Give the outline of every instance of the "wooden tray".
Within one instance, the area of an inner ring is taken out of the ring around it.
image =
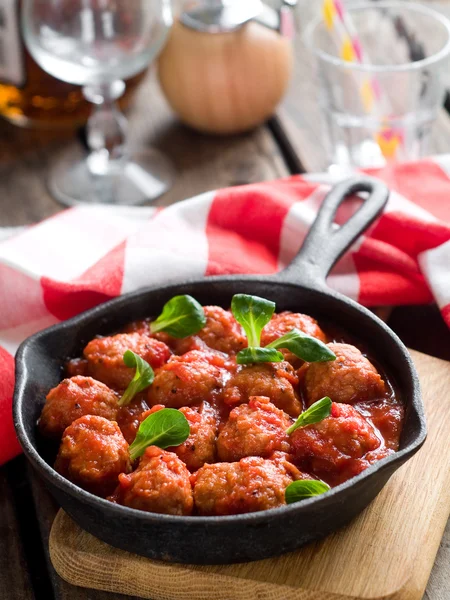
[[[425,589],[450,511],[450,364],[416,352],[411,352],[420,376],[427,413],[429,436],[422,450],[396,473],[373,503],[347,527],[322,541],[282,557],[251,563],[226,566],[182,566],[148,560],[111,547],[83,531],[61,510],[56,517],[50,536],[50,554],[54,567],[61,577],[74,585],[143,597],[155,600],[369,600],[421,600]]]

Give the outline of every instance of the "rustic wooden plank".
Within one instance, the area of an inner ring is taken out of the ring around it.
[[[130,147],[137,147],[151,144],[165,152],[175,164],[178,174],[174,187],[158,201],[157,205],[166,205],[212,189],[276,178],[287,174],[282,157],[266,126],[245,135],[223,138],[201,135],[179,124],[162,96],[154,72],[149,74],[136,97],[136,101],[130,114]],[[19,225],[35,222],[59,211],[62,207],[50,195],[46,186],[47,173],[65,148],[79,143],[72,133],[44,132],[18,128],[5,122],[0,122],[0,226]]]
[[[1,468],[0,473],[0,598],[10,600],[31,600],[35,598],[29,576],[27,571],[26,560],[20,537],[20,529],[14,505],[13,493],[6,474],[6,468]]]

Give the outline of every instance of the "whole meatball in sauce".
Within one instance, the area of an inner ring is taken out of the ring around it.
[[[190,434],[186,441],[179,446],[169,449],[176,453],[178,457],[182,460],[191,472],[195,472],[206,463],[213,463],[216,459],[216,439],[218,428],[218,416],[213,407],[206,402],[202,402],[201,404],[189,407],[183,407],[179,409],[185,416],[188,421],[190,428]]]
[[[210,400],[221,391],[227,376],[224,359],[217,354],[197,351],[193,351],[181,356],[174,356],[161,368],[156,372],[154,381],[148,392],[148,400],[151,405],[162,404],[167,407],[178,408]]]
[[[49,438],[60,439],[68,426],[77,419],[85,415],[95,415],[103,417],[109,420],[115,420],[118,412],[118,396],[104,384],[89,377],[76,376],[69,379],[65,379],[48,393],[46,400],[39,422],[39,428],[42,434]]]
[[[155,369],[160,367],[167,362],[171,354],[167,345],[146,335],[135,332],[136,333],[124,333],[109,337],[97,338],[91,341],[84,350],[83,354],[88,363],[87,368],[89,374],[100,381],[117,390],[125,390],[134,376],[135,369],[126,367],[123,361],[123,355],[129,349],[146,361]]]
[[[119,474],[129,472],[131,468],[128,446],[116,422],[110,421],[102,417],[93,415],[86,415],[76,420],[65,430],[55,464],[55,470],[74,483],[86,490],[96,495],[105,496],[111,493],[117,484]]]
[[[108,499],[125,506],[149,512],[177,515],[191,515],[193,508],[193,498],[189,472],[184,464],[174,453],[163,450],[155,446],[150,446],[141,457],[138,468],[131,474],[123,474],[119,476],[119,484],[113,495]]]
[[[305,477],[280,453],[271,460],[258,457],[248,457],[232,463],[225,462],[205,465],[191,477],[194,494],[194,499],[197,511],[201,515],[226,515],[239,514],[260,511],[285,505],[285,489],[291,482]]]
[[[268,397],[250,397],[249,403],[240,405],[231,411],[227,422],[221,431],[217,441],[218,457],[220,461],[232,462],[248,456],[268,457],[275,451],[282,451],[287,452],[291,449],[286,431],[292,423],[288,415],[271,403]]]
[[[224,309],[218,306],[203,306],[206,319],[206,324],[199,332],[194,335],[181,339],[173,338],[164,333],[157,333],[154,337],[163,341],[169,345],[175,354],[181,355],[193,350],[202,350],[206,348],[210,348],[223,353],[231,354],[235,354],[247,346],[247,340],[243,330],[230,311]]]
[[[185,415],[190,428],[190,433],[187,439],[180,446],[166,448],[167,450],[175,453],[185,464],[191,472],[195,472],[207,462],[215,462],[216,454],[216,439],[219,422],[219,415],[216,409],[207,402],[202,403],[188,407],[183,407],[178,410]],[[142,422],[153,413],[166,408],[162,405],[156,405],[144,412],[140,416],[139,421]]]
[[[225,403],[231,406],[248,402],[251,396],[267,396],[276,407],[293,417],[297,417],[302,411],[302,405],[296,389],[298,385],[298,378],[292,366],[288,362],[284,361],[279,363],[264,363],[252,365],[244,365],[238,366],[237,371],[228,382],[224,390],[223,398]]]
[[[197,335],[207,346],[218,351],[229,354],[233,354],[238,352],[247,346],[247,340],[241,325],[237,322],[231,312],[220,307],[216,306],[205,306],[204,310],[206,318],[206,324]]]
[[[363,460],[367,454],[380,448],[381,444],[380,438],[373,426],[351,405],[333,403],[330,416],[318,423],[296,429],[291,435],[292,454],[295,462],[300,469],[313,473],[331,485],[335,485],[364,470],[370,464]]]
[[[263,329],[261,337],[261,345],[265,346],[286,334],[294,328],[298,329],[302,332],[318,339],[323,342],[327,341],[326,336],[315,319],[309,316],[304,314],[286,311],[272,316],[271,320]]]
[[[318,339],[326,343],[326,336],[319,326],[316,320],[309,316],[304,314],[286,311],[281,313],[273,315],[270,322],[264,328],[261,335],[261,346],[266,346],[277,339],[290,332],[293,328],[297,328],[302,332]],[[300,367],[304,362],[287,349],[280,349],[286,360],[296,368]]]
[[[325,396],[329,396],[334,402],[351,404],[359,402],[383,397],[387,390],[385,383],[376,369],[366,357],[354,345],[339,343],[330,343],[329,348],[336,354],[336,360],[326,362],[309,364],[304,377],[304,381],[307,404],[311,404]]]

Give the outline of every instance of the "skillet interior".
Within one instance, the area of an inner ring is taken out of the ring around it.
[[[365,309],[333,292],[316,290],[271,278],[245,277],[214,278],[136,293],[116,299],[75,318],[30,337],[20,348],[17,358],[17,380],[14,409],[15,427],[25,452],[63,508],[86,530],[114,546],[153,558],[177,562],[204,564],[218,564],[260,559],[291,551],[344,525],[370,503],[396,469],[418,450],[425,440],[426,428],[416,373],[405,347],[387,326]],[[79,355],[85,344],[96,335],[113,333],[131,321],[158,314],[164,303],[174,295],[190,293],[202,304],[217,304],[228,308],[234,293],[248,293],[265,297],[277,303],[277,311],[290,310],[307,313],[319,319],[331,320],[364,343],[389,375],[396,381],[406,407],[405,423],[399,452],[377,463],[356,477],[322,496],[296,504],[259,513],[226,517],[176,517],[147,513],[112,504],[85,492],[60,476],[41,457],[36,425],[47,391],[60,381],[65,358]]]

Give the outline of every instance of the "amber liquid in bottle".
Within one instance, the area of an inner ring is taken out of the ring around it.
[[[76,127],[84,123],[90,114],[91,106],[84,98],[80,87],[66,83],[56,79],[42,70],[26,50],[22,38],[20,24],[20,16],[21,0],[0,0],[0,115],[17,124],[47,128]],[[144,76],[142,73],[126,81],[126,91],[120,100],[121,108],[125,108],[132,94]]]

